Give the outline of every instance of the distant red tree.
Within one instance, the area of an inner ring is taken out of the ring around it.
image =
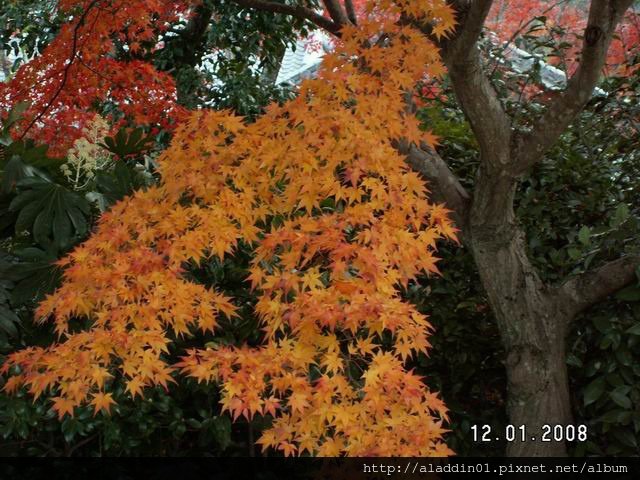
[[[486,26],[503,41],[512,41],[519,35],[526,33],[542,37],[547,36],[552,38],[559,44],[564,43],[569,44],[561,57],[549,57],[550,64],[564,64],[570,75],[577,69],[582,36],[586,25],[588,12],[574,1],[562,0],[553,2],[538,0],[498,0],[494,2]],[[635,68],[629,60],[640,51],[640,14],[631,7],[618,27],[617,36],[613,40],[609,50],[605,69],[608,74],[628,74],[630,68]],[[547,21],[530,32],[534,19],[545,16]],[[561,25],[562,29],[554,29]]]
[[[176,88],[174,80],[168,73],[158,71],[149,63],[139,60],[122,61],[117,58],[116,49],[127,51],[133,57],[147,49],[153,49],[157,42],[158,35],[182,14],[186,15],[194,2],[182,0],[117,0],[108,2],[99,0],[61,0],[58,7],[73,19],[63,25],[60,32],[41,54],[20,68],[9,83],[0,83],[0,110],[7,110],[18,102],[26,101],[31,104],[15,134],[19,136],[37,137],[39,141],[51,145],[54,152],[62,154],[82,133],[83,127],[95,116],[95,106],[111,101],[122,115],[111,118],[114,127],[129,120],[134,124],[171,128],[184,112],[176,102]]]

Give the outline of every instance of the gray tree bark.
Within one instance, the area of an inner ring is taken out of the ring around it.
[[[501,181],[483,181],[482,177],[478,180],[483,187],[476,190],[469,218],[469,243],[485,290],[497,322],[507,356],[505,366],[508,378],[508,394],[507,409],[510,421],[518,433],[517,441],[508,443],[507,454],[511,456],[561,456],[566,453],[564,443],[542,441],[543,425],[571,424],[571,414],[567,372],[565,361],[566,314],[558,308],[555,296],[542,281],[526,256],[524,232],[517,226],[512,207],[515,182],[512,178]],[[526,442],[520,440],[520,426],[526,426]],[[496,191],[504,192],[498,197],[501,201],[496,201]]]

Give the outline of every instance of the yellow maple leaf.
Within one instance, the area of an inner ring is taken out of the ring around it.
[[[94,417],[98,412],[103,411],[108,414],[110,411],[111,406],[116,402],[112,398],[112,393],[97,392],[99,393],[94,394],[92,399],[90,403],[94,406]]]

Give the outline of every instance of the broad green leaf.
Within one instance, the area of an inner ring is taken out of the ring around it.
[[[17,155],[12,155],[6,163],[2,167],[0,189],[0,193],[9,194],[15,189],[17,182],[29,175],[29,170],[28,168]],[[6,151],[4,155],[8,155]]]
[[[640,336],[640,323],[637,323],[625,331],[627,332],[625,333],[633,335]]]
[[[617,228],[621,226],[629,217],[629,209],[627,205],[621,202],[617,207],[613,216],[611,219],[610,224],[613,228]]]
[[[630,447],[637,448],[638,444],[638,439],[636,435],[630,429],[626,428],[616,428],[613,434],[619,441],[625,445]]]
[[[635,285],[624,288],[616,293],[615,297],[620,300],[629,302],[633,302],[640,301],[640,287]]]
[[[595,402],[601,397],[604,392],[605,388],[605,382],[604,378],[598,378],[593,381],[585,388],[583,396],[584,405],[586,406]]]
[[[85,217],[90,213],[90,206],[84,197],[58,184],[45,181],[34,176],[20,181],[17,186],[23,191],[11,202],[10,210],[19,212],[15,228],[17,233],[25,231],[31,232],[35,241],[42,247],[47,247],[51,244],[55,245],[57,249],[64,249],[70,246],[74,238],[81,238],[86,234],[88,229]]]
[[[126,129],[121,128],[114,137],[105,137],[104,143],[100,144],[103,147],[122,158],[132,155],[138,154],[149,149],[154,140],[152,135],[144,136],[144,131],[140,128],[132,129],[128,134]]]
[[[631,401],[627,395],[629,387],[618,387],[609,394],[611,398],[616,404],[625,409],[630,409],[632,405]]]
[[[5,306],[0,305],[0,330],[4,331],[8,335],[11,337],[15,337],[18,333],[16,325],[20,323],[20,319],[15,313]]]
[[[590,244],[590,237],[591,233],[590,229],[586,226],[583,226],[578,233],[578,238],[579,242],[586,246]]]
[[[57,255],[34,248],[29,248],[15,253],[18,257],[18,262],[0,264],[0,276],[15,283],[11,289],[11,304],[15,307],[32,302],[36,302],[43,298],[45,294],[51,293],[59,283],[61,276],[61,269],[53,263],[57,260]]]

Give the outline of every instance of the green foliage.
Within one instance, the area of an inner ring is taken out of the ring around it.
[[[199,13],[216,19],[208,23],[208,28],[198,35],[193,31],[198,29],[186,20],[174,26],[164,38],[164,47],[153,54],[154,65],[161,70],[172,71],[177,82],[179,102],[190,109],[205,105],[220,108],[231,108],[242,115],[255,116],[262,108],[273,100],[283,100],[291,94],[287,88],[274,85],[274,81],[287,45],[293,44],[300,35],[307,35],[308,23],[283,15],[243,8],[233,2],[219,2],[207,0]],[[311,1],[310,6],[317,5],[317,1]]]
[[[20,318],[11,310],[10,306],[11,290],[14,284],[9,280],[4,278],[0,280],[0,353],[10,348],[9,340],[18,336],[18,326],[20,323]]]
[[[44,48],[56,35],[64,19],[56,7],[57,0],[3,0],[0,12],[0,42],[7,55],[11,53],[17,57],[10,70],[15,71],[24,60],[25,55],[28,59]],[[19,37],[19,42],[14,41],[17,33]]]
[[[94,415],[90,407],[79,408],[75,416],[60,422],[45,400],[39,399],[35,402],[23,393],[13,396],[0,396],[0,438],[11,439],[2,443],[4,456],[24,455],[33,456],[98,456],[147,455],[178,456],[183,455],[213,455],[222,453],[231,446],[246,448],[243,442],[232,444],[233,433],[229,417],[216,414],[218,398],[214,388],[195,384],[179,385],[166,392],[161,388],[150,391],[148,397],[134,401],[126,398],[122,387],[114,393],[118,403],[111,415]],[[236,437],[248,438],[242,428],[236,428]]]
[[[52,245],[60,250],[64,250],[87,234],[88,229],[86,217],[90,214],[90,206],[84,197],[58,184],[35,177],[29,177],[18,181],[17,186],[20,192],[11,202],[9,210],[18,214],[15,224],[16,235],[26,232],[32,232],[34,241],[42,247],[46,248]]]
[[[54,263],[58,258],[56,249],[47,251],[34,247],[30,247],[15,251],[10,255],[5,255],[5,259],[0,259],[0,274],[8,281],[7,292],[7,300],[13,308],[31,307],[44,298],[45,294],[52,292],[59,282],[61,274],[60,269]]]
[[[606,260],[618,258],[620,254],[637,252],[640,247],[638,240],[640,232],[640,199],[638,185],[640,158],[637,135],[633,130],[633,119],[638,112],[638,107],[612,96],[595,98],[571,128],[563,135],[544,161],[523,181],[519,198],[518,211],[530,232],[529,247],[536,265],[550,281],[559,281],[567,275],[581,272]],[[608,83],[612,91],[618,82],[613,80]]]
[[[575,274],[627,253],[640,252],[640,143],[634,120],[639,112],[637,104],[611,94],[607,97],[596,97],[574,125],[562,137],[548,157],[523,183],[518,211],[528,228],[531,256],[549,281],[559,281],[567,275]],[[605,302],[584,313],[577,321],[570,339],[571,352],[568,358],[576,422],[589,425],[590,441],[574,446],[573,454],[625,455],[640,455],[637,440],[640,436],[640,369],[633,360],[640,357],[640,341],[634,333],[640,326],[640,282],[624,289]],[[609,79],[604,86],[611,91],[620,90],[622,79]],[[629,79],[626,85],[635,87],[634,99],[640,92],[637,76]]]
[[[480,281],[470,252],[463,247],[440,248],[439,254],[448,267],[441,277],[411,285],[405,294],[408,299],[416,304],[427,314],[436,332],[430,337],[432,348],[429,356],[420,355],[416,363],[416,372],[425,376],[425,380],[434,391],[439,391],[450,410],[451,422],[448,427],[451,431],[446,437],[447,445],[460,455],[469,456],[499,456],[504,454],[505,441],[488,443],[474,442],[471,426],[489,424],[498,432],[508,423],[506,412],[506,372],[503,364],[504,352],[501,347],[499,334],[486,297],[479,287]]]
[[[124,159],[133,155],[138,155],[147,150],[152,146],[154,140],[152,135],[144,133],[143,128],[137,128],[127,132],[124,128],[119,130],[114,137],[106,136],[104,142],[101,146],[121,158]]]
[[[127,162],[122,161],[115,164],[113,168],[107,172],[100,172],[96,175],[95,182],[95,191],[87,195],[91,199],[95,199],[100,210],[103,211],[135,190],[141,188],[148,186],[153,180],[145,171],[141,171]]]
[[[640,354],[640,303],[636,302],[609,302],[592,309],[587,318],[583,318],[572,339],[572,353],[568,358],[577,420],[589,426],[589,442],[575,445],[574,455],[604,455],[637,456],[640,452],[638,441],[640,437],[640,368],[637,359]]]

